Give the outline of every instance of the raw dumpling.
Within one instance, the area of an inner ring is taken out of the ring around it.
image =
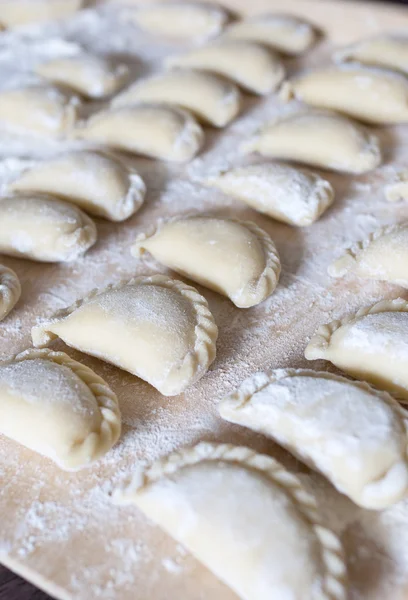
[[[103,98],[117,92],[125,83],[129,76],[129,70],[127,66],[123,64],[115,66],[105,59],[96,56],[85,54],[80,54],[75,56],[62,57],[53,59],[37,66],[35,70],[39,75],[54,83],[66,86],[81,94],[90,98]]]
[[[251,41],[267,45],[279,51],[289,55],[298,55],[303,53],[311,47],[315,42],[317,37],[317,33],[313,26],[302,19],[291,15],[267,13],[268,14],[259,14],[231,24],[226,30],[223,37]]]
[[[34,345],[40,347],[59,337],[68,345],[113,364],[147,381],[166,396],[179,394],[203,376],[214,359],[216,351],[217,327],[206,301],[194,288],[162,275],[138,277],[124,284],[109,287],[101,292],[96,291],[86,298],[56,314],[54,318],[33,328],[32,333]]]
[[[73,360],[63,352],[30,349],[7,361],[0,362],[0,433],[51,459],[61,468],[68,471],[75,471],[92,463],[108,452],[119,438],[121,430],[121,418],[117,398],[105,381],[89,368]]]
[[[402,286],[408,288],[408,224],[389,226],[379,230],[370,235],[368,239],[353,246],[340,258],[331,265],[328,270],[329,274],[334,277],[341,277],[349,272],[366,279],[389,281]]]
[[[132,255],[139,256],[148,251],[160,262],[179,273],[230,298],[239,308],[248,308],[261,302],[272,294],[278,282],[280,271],[280,261],[274,244],[267,233],[253,223],[222,218],[192,216],[172,219],[162,224],[150,233],[140,235],[132,249]]]
[[[395,177],[395,181],[389,184],[385,188],[385,196],[388,201],[393,202],[408,199],[408,171],[403,170],[396,173]]]
[[[0,124],[27,134],[58,136],[67,134],[75,124],[77,109],[79,102],[78,98],[70,95],[55,87],[48,85],[31,85],[25,87],[0,91]]]
[[[195,156],[204,142],[204,134],[202,128],[190,114],[176,107],[146,105],[119,108],[96,114],[74,132],[74,136],[83,139],[130,152],[168,161],[182,162],[187,161]]]
[[[2,321],[10,312],[19,300],[21,293],[21,286],[18,277],[14,271],[0,264],[0,321]]]
[[[140,28],[150,33],[175,38],[194,38],[201,39],[211,37],[220,33],[228,19],[228,13],[221,7],[214,4],[186,2],[157,3],[127,10],[123,15],[127,20],[135,22]]]
[[[328,360],[340,369],[356,378],[368,381],[379,388],[396,394],[403,401],[408,402],[408,373],[407,369],[408,353],[408,302],[399,298],[392,301],[388,300],[382,301],[370,307],[361,309],[353,316],[321,326],[316,332],[310,341],[305,351],[305,356],[308,360],[323,359]]]
[[[12,27],[16,26],[29,24],[33,22],[38,22],[45,21],[67,17],[74,13],[82,7],[83,0],[1,0],[0,22],[8,27]]]
[[[259,373],[245,381],[236,391],[220,403],[219,412],[223,418],[269,436],[311,467],[323,473],[337,489],[350,497],[356,504],[369,509],[383,509],[400,500],[408,492],[408,458],[406,453],[408,425],[408,415],[388,393],[380,392],[361,382],[356,382],[328,373],[305,370],[285,370],[279,369],[269,374]]]
[[[95,243],[97,236],[96,227],[92,220],[78,208],[66,202],[49,196],[31,195],[25,196],[4,197],[0,199],[0,253],[46,262],[72,261],[85,252]]]
[[[394,69],[402,72],[408,74],[408,36],[386,35],[380,35],[357,43],[337,51],[334,56],[334,59],[339,62],[354,61],[365,64],[375,66],[379,66]]]
[[[114,158],[96,152],[86,151],[74,151],[42,162],[23,172],[9,187],[10,191],[25,192],[36,192],[54,195],[76,204],[84,210],[94,215],[101,216],[113,221],[122,221],[136,212],[143,203],[146,190],[144,182],[136,172]]]
[[[278,159],[295,161],[332,170],[359,174],[372,170],[381,163],[381,154],[378,138],[370,133],[366,129],[350,120],[334,113],[314,111],[305,111],[293,112],[279,117],[265,126],[240,147],[244,153],[257,151],[264,156]]]
[[[337,110],[362,121],[377,124],[394,124],[408,122],[408,80],[401,74],[383,69],[360,66],[348,65],[335,67],[326,67],[307,72],[299,75],[286,84],[282,93],[288,97],[293,97],[315,107]]]
[[[240,199],[256,210],[282,222],[297,226],[306,226],[314,223],[332,203],[334,199],[334,191],[330,183],[317,174],[307,170],[303,170],[287,165],[275,163],[263,163],[233,168],[222,172],[218,175],[209,177],[204,180],[205,184],[216,187],[225,193]]]
[[[167,67],[190,68],[208,71],[227,77],[248,91],[257,94],[263,95],[275,91],[284,78],[285,70],[280,58],[271,51],[260,45],[251,42],[228,40],[213,43],[193,50],[186,54],[170,57],[166,62]]]
[[[301,485],[298,479],[272,458],[259,454],[248,448],[224,444],[201,443],[193,448],[174,453],[137,475],[126,489],[115,493],[117,503],[134,504],[150,519],[183,545],[243,600],[299,599],[322,600],[346,600],[346,572],[340,540],[331,531],[321,525],[318,511],[314,498]]]
[[[194,113],[196,117],[213,126],[223,127],[236,117],[240,108],[240,94],[235,85],[212,74],[194,71],[187,71],[177,70],[159,74],[137,82],[116,97],[112,102],[113,106],[124,106],[142,103],[154,103],[173,104],[189,110]]]

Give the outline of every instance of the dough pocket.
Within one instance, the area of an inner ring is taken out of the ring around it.
[[[195,281],[228,297],[240,308],[248,308],[261,302],[272,294],[278,282],[281,267],[279,257],[274,244],[268,234],[252,222],[245,222],[233,219],[195,216],[178,217],[165,221],[150,233],[141,234],[132,248],[132,255],[142,256],[147,250],[160,262],[177,272]]]
[[[21,286],[18,278],[15,272],[11,269],[0,264],[0,322],[7,316],[17,303],[21,295]]]
[[[117,397],[103,380],[89,368],[73,360],[63,352],[30,349],[9,360],[0,362],[0,433],[49,458],[64,470],[75,471],[92,463],[109,451],[119,438],[121,430],[121,419]]]

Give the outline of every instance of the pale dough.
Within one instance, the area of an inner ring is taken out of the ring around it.
[[[187,2],[160,2],[136,8],[126,7],[122,14],[123,18],[136,24],[143,30],[156,35],[184,39],[203,39],[214,36],[220,33],[228,19],[228,14],[224,8],[215,4],[185,1]]]
[[[380,392],[361,382],[356,382],[328,373],[307,370],[279,369],[268,374],[259,373],[245,381],[238,389],[219,404],[219,412],[223,418],[269,436],[311,467],[323,473],[339,491],[347,495],[357,504],[368,509],[383,509],[401,500],[408,492],[408,459],[406,451],[407,443],[408,415],[388,393]]]
[[[325,325],[320,326],[310,341],[305,351],[305,356],[308,360],[325,359],[352,376],[370,382],[379,388],[390,392],[398,396],[403,402],[408,402],[408,374],[406,366],[408,359],[408,301],[400,299],[382,301],[370,307],[359,310],[356,314],[342,320],[337,320]]]
[[[146,187],[141,177],[132,169],[113,157],[90,151],[73,151],[39,163],[26,170],[10,184],[9,189],[14,192],[36,192],[54,195],[75,204],[85,211],[98,216],[114,221],[122,221],[136,212],[143,205]]]
[[[17,303],[21,295],[21,286],[18,278],[15,272],[11,269],[0,264],[0,322],[7,316]]]
[[[123,491],[116,491],[117,502],[136,505],[149,518],[182,544],[243,600],[299,599],[318,600],[346,600],[346,571],[340,541],[334,533],[321,525],[315,500],[301,485],[299,480],[275,460],[248,448],[224,444],[201,443],[192,448],[176,452],[135,476],[133,482]]]
[[[113,99],[112,105],[116,107],[144,103],[154,103],[173,104],[193,112],[195,116],[206,123],[218,127],[224,127],[237,116],[240,109],[241,98],[240,93],[235,85],[213,74],[187,70],[177,70],[157,74],[145,79],[138,81]]]
[[[148,251],[160,262],[177,272],[195,281],[228,297],[240,308],[248,308],[261,302],[272,294],[278,282],[281,268],[279,257],[275,246],[268,234],[252,222],[246,222],[230,219],[198,216],[179,217],[166,221],[149,233],[140,235],[132,249],[133,255],[139,256]]]
[[[279,56],[272,51],[259,44],[253,42],[229,40],[220,40],[193,50],[185,54],[172,56],[165,61],[166,66],[170,68],[189,68],[209,71],[223,76],[233,81],[251,93],[262,95],[274,92],[285,77],[285,69]]]
[[[266,13],[248,17],[247,19],[233,23],[226,28],[223,37],[256,42],[269,46],[278,51],[288,55],[297,55],[302,54],[308,50],[315,42],[317,38],[317,30],[309,23],[300,18],[287,14],[282,14]]]
[[[148,104],[143,105],[119,108],[97,113],[75,130],[73,135],[78,138],[126,151],[168,161],[182,162],[190,160],[197,154],[204,142],[204,134],[202,129],[195,119],[188,112],[175,107]]]
[[[264,162],[256,164],[232,168],[221,172],[217,175],[209,176],[204,179],[205,184],[216,188],[244,202],[259,212],[267,215],[282,222],[297,226],[307,226],[316,221],[334,201],[334,191],[330,183],[317,174],[305,169],[301,169],[279,163]]]
[[[33,345],[40,347],[59,337],[67,344],[83,352],[97,357],[124,369],[148,382],[165,395],[178,395],[203,376],[214,359],[216,352],[217,327],[205,299],[192,287],[162,275],[137,277],[133,280],[95,292],[72,306],[61,311],[48,321],[32,328]]]
[[[294,161],[332,170],[359,174],[367,172],[377,167],[381,162],[381,152],[378,138],[363,127],[349,119],[333,112],[310,110],[289,112],[280,116],[265,125],[253,136],[242,144],[241,149],[242,153],[257,152],[264,156],[278,159]]]
[[[394,124],[408,122],[408,81],[402,74],[384,69],[353,65],[324,67],[298,75],[288,82],[283,92],[287,97],[294,98],[312,106],[339,111],[349,116],[368,123],[379,124]]]
[[[401,35],[390,35],[384,34],[369,39],[363,40],[345,48],[342,48],[335,52],[334,59],[338,62],[356,62],[374,66],[380,66],[397,70],[402,72],[408,74],[408,37]]]
[[[358,243],[346,251],[344,255],[329,266],[328,273],[334,277],[342,277],[349,272],[366,279],[389,281],[402,286],[408,289],[408,223],[384,227],[370,235],[366,240]]]
[[[88,216],[75,206],[61,200],[48,196],[35,195],[29,195],[0,198],[0,253],[39,261],[52,262],[69,261],[74,260],[89,249],[96,242],[97,234],[95,224]]]
[[[73,14],[81,8],[83,4],[83,0],[1,0],[0,11],[0,22],[7,27],[13,27],[32,23],[64,18]]]
[[[13,89],[0,90],[0,125],[8,127],[21,133],[50,136],[63,136],[72,130],[76,120],[79,102],[78,98],[48,84],[39,84]]]
[[[89,368],[74,360],[62,352],[30,349],[9,360],[0,362],[0,433],[49,458],[64,470],[73,471],[89,465],[108,452],[119,438],[121,430],[121,417],[117,398],[106,382]]]
[[[408,170],[402,170],[395,173],[395,180],[390,183],[386,185],[384,190],[386,199],[390,202],[393,202],[408,199]]]
[[[44,78],[54,83],[66,86],[78,93],[88,97],[97,99],[109,96],[115,93],[125,84],[129,77],[129,68],[124,64],[113,66],[110,61],[100,57],[88,54],[79,54],[74,56],[56,58],[40,64],[36,67],[35,71]]]

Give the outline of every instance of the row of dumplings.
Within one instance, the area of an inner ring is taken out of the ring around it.
[[[131,483],[114,493],[115,502],[136,505],[153,521],[184,545],[216,575],[244,599],[269,598],[271,592],[313,594],[317,588],[319,597],[346,599],[347,575],[341,543],[335,534],[321,523],[315,499],[299,480],[275,460],[246,448],[223,444],[202,444],[179,451],[136,474]],[[280,370],[255,375],[243,383],[238,390],[220,402],[218,408],[222,418],[267,435],[312,468],[325,475],[336,488],[364,508],[382,509],[405,497],[408,488],[407,441],[407,414],[391,396],[368,385],[328,373],[304,370]],[[102,456],[120,436],[120,416],[116,396],[94,372],[61,353],[32,349],[0,364],[0,392],[5,410],[1,423],[1,432],[50,458],[65,469],[75,470]],[[406,301],[396,300],[359,311],[355,316],[325,328],[330,330],[324,341],[312,340],[306,355],[310,358],[326,357],[354,375],[365,376],[370,367],[376,382],[395,376],[408,324]],[[192,288],[160,276],[136,280],[124,287],[138,286],[142,298],[149,287],[180,293],[186,301],[197,303],[195,310],[205,331],[200,342],[208,345],[208,337],[217,333],[208,322],[208,313]],[[77,334],[102,318],[100,309],[115,317],[115,328],[123,316],[123,302],[128,300],[121,287],[109,290],[120,294],[115,299],[106,292],[77,317]],[[161,349],[173,338],[167,320],[171,314],[169,295],[165,294],[152,309],[166,309],[164,319],[149,316],[149,331],[145,330],[145,342],[152,344],[152,332],[160,333]],[[393,357],[384,346],[384,333],[399,348]],[[37,428],[27,427],[27,421],[39,423]],[[263,519],[252,518],[262,509]],[[299,565],[293,577],[293,560]],[[325,349],[318,354],[314,351],[319,345]],[[187,373],[185,362],[178,370]],[[358,353],[353,341],[360,340]],[[127,327],[134,328],[128,317]],[[398,329],[403,333],[395,340]]]

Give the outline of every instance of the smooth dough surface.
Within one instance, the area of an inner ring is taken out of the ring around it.
[[[228,26],[222,37],[256,42],[267,45],[280,52],[290,55],[298,55],[303,53],[311,47],[315,42],[317,37],[317,33],[314,27],[309,23],[295,16],[283,14],[266,13],[253,16],[241,21],[238,21]]]
[[[285,71],[283,64],[279,56],[272,51],[254,42],[227,40],[212,43],[193,50],[186,54],[173,56],[167,59],[165,63],[168,67],[199,69],[216,73],[230,79],[248,91],[256,94],[263,95],[273,92],[284,79]]]
[[[228,19],[228,14],[222,7],[214,4],[187,1],[166,3],[161,2],[133,9],[129,8],[124,14],[124,19],[135,22],[142,29],[152,34],[175,38],[202,39],[214,36],[220,33]]]
[[[136,172],[114,158],[97,152],[87,151],[73,151],[39,163],[23,172],[9,187],[10,191],[17,192],[36,192],[54,195],[75,204],[85,211],[98,216],[114,221],[122,221],[136,212],[143,204],[146,188],[142,179]]]
[[[0,321],[2,321],[11,311],[19,300],[21,293],[21,287],[20,282],[15,272],[11,269],[0,264]]]
[[[76,120],[77,108],[79,101],[77,97],[70,95],[55,87],[44,84],[40,84],[0,91],[0,125],[16,130],[21,133],[52,136],[64,136],[73,128]]]
[[[214,126],[223,127],[236,117],[240,108],[240,92],[234,84],[209,73],[187,70],[176,70],[155,75],[135,83],[123,92],[114,98],[112,103],[113,107],[144,103],[155,103],[172,104],[191,111],[199,119]]]
[[[45,21],[67,17],[79,10],[83,4],[83,0],[1,0],[0,11],[0,22],[8,27],[13,27],[21,25],[26,25],[33,22],[38,22]]]
[[[150,233],[140,235],[132,249],[133,255],[139,256],[148,251],[160,262],[179,273],[228,297],[240,308],[248,308],[261,302],[272,294],[278,282],[281,266],[275,245],[267,233],[253,223],[223,218],[193,216],[175,218],[161,224]]]
[[[53,59],[37,66],[35,70],[40,76],[54,83],[66,86],[81,94],[90,98],[103,98],[117,92],[126,82],[129,76],[129,69],[125,64],[121,64],[114,66],[106,59],[96,56],[88,54],[80,54],[76,56],[62,57]]]
[[[334,199],[334,191],[330,183],[319,175],[305,169],[300,169],[287,165],[276,163],[266,162],[240,167],[232,168],[214,176],[208,177],[204,180],[205,184],[215,187],[228,194],[246,203],[257,211],[283,222],[297,226],[306,226],[315,222],[332,203]]]
[[[339,111],[364,122],[376,124],[395,124],[408,122],[408,80],[401,74],[389,70],[355,65],[324,67],[295,76],[287,85],[287,95],[312,106]]]
[[[345,569],[340,542],[331,531],[321,526],[314,498],[303,489],[298,479],[270,457],[256,453],[248,448],[222,444],[201,443],[194,447],[171,455],[136,475],[132,483],[122,492],[116,492],[115,497],[121,503],[134,504],[150,519],[183,545],[243,600],[299,599],[318,600],[346,600]]]
[[[214,359],[216,350],[217,327],[205,299],[193,288],[163,275],[138,277],[124,284],[109,287],[103,291],[94,293],[70,307],[59,312],[49,321],[32,328],[33,344],[38,347],[45,346],[52,340],[59,337],[68,345],[113,364],[145,380],[165,395],[177,395],[203,376]]]
[[[7,361],[0,362],[0,433],[51,459],[62,469],[71,471],[79,469],[90,464],[108,452],[118,439],[121,431],[121,417],[117,398],[105,381],[89,368],[73,360],[64,353],[30,349]]]
[[[133,153],[145,155],[154,158],[169,161],[182,162],[187,161],[194,157],[200,149],[204,141],[204,134],[202,129],[195,119],[188,112],[175,107],[156,105],[140,105],[114,109],[96,114],[74,132],[75,137]]]
[[[245,381],[238,389],[219,404],[219,412],[223,418],[269,436],[311,467],[323,473],[339,491],[349,496],[356,504],[369,509],[383,509],[401,500],[408,491],[408,459],[406,451],[407,443],[408,415],[388,393],[380,392],[361,382],[355,382],[329,373],[306,370],[280,369],[267,374],[259,373]]]
[[[365,240],[348,249],[344,255],[329,266],[328,273],[334,277],[341,277],[349,272],[366,279],[389,281],[402,286],[408,288],[408,223],[395,226],[388,226],[373,233]]]
[[[61,262],[75,260],[95,243],[97,236],[95,224],[88,216],[75,206],[54,197],[35,195],[5,197],[0,199],[0,253],[46,262]]]
[[[408,375],[406,366],[408,359],[408,302],[399,298],[391,301],[385,300],[367,308],[363,308],[354,315],[339,321],[334,321],[318,328],[305,350],[305,356],[308,360],[325,359],[355,378],[367,381],[379,388],[390,392],[397,396],[404,402],[408,402]]]
[[[345,48],[342,48],[334,53],[334,59],[339,62],[357,62],[373,66],[379,66],[394,69],[402,72],[408,74],[408,36],[386,35],[381,35],[369,39],[363,40]]]
[[[378,138],[356,123],[335,113],[306,110],[282,115],[275,120],[267,124],[251,138],[242,144],[241,149],[243,153],[258,152],[264,156],[284,160],[289,160],[336,171],[355,173],[365,173],[377,167],[381,162],[381,152]]]

